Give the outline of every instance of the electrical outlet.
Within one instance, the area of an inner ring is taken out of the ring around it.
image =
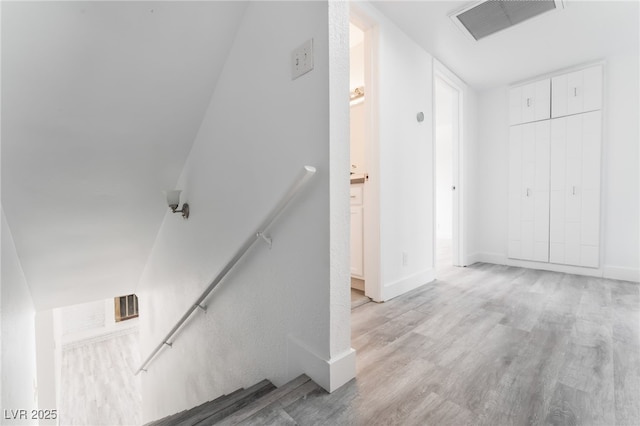
[[[313,69],[313,39],[310,39],[302,45],[295,49],[292,53],[292,79],[295,79]]]
[[[403,266],[407,266],[408,264],[408,253],[406,252],[402,252],[402,264]]]

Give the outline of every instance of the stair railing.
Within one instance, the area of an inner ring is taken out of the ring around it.
[[[257,241],[262,240],[266,241],[271,248],[271,239],[265,233],[280,215],[316,171],[315,167],[309,166],[304,166],[302,173],[279,202],[264,219],[255,232],[251,234],[208,286],[155,348],[136,371],[135,375],[145,370],[151,362],[161,350],[165,346],[171,347],[173,344],[172,339],[196,310],[201,310],[206,312],[206,308],[203,303],[215,288],[253,246]]]

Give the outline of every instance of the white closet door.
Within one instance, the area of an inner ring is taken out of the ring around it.
[[[509,130],[509,187],[508,192],[509,196],[508,223],[508,257],[513,258],[521,258],[521,215],[522,193],[522,132],[524,125],[519,125],[515,126],[511,126]]]
[[[510,127],[509,176],[509,232],[508,255],[511,258],[548,262],[549,232],[549,161],[550,127],[549,120]]]
[[[551,116],[554,118],[591,111],[600,110],[602,106],[602,85],[603,69],[602,65],[597,65],[592,67],[558,76],[552,79]]]
[[[600,65],[588,68],[583,71],[583,111],[587,112],[601,109],[602,105],[602,91],[603,69],[604,68]]]
[[[598,267],[599,261],[600,182],[601,115],[599,111],[552,119],[551,130],[551,156],[550,237],[550,262],[591,267]]]
[[[574,114],[584,112],[583,105],[583,71],[582,70],[567,74],[567,114]]]
[[[551,101],[551,115],[553,118],[565,116],[567,115],[568,101],[568,88],[567,73],[559,76],[552,78],[551,83],[552,96]]]
[[[550,79],[546,79],[534,83],[534,99],[533,103],[534,113],[534,120],[536,121],[548,119],[550,118],[551,100],[551,83]]]
[[[509,121],[510,125],[516,125],[550,118],[551,110],[551,82],[548,78],[511,89],[509,95],[510,117]]]

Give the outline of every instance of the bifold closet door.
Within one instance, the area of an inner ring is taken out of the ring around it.
[[[550,262],[564,264],[591,267],[599,267],[600,183],[601,131],[601,111],[595,111],[551,120],[551,187],[550,210]]]
[[[512,258],[548,262],[549,258],[549,193],[550,141],[550,120],[514,126],[510,126],[509,149],[509,226],[508,256]]]

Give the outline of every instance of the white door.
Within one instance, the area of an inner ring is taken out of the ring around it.
[[[510,127],[509,150],[509,218],[508,228],[509,232],[508,249],[508,256],[512,258],[548,262],[549,258],[549,157],[550,133],[550,125],[549,120]]]
[[[599,264],[600,183],[601,131],[601,112],[592,112],[554,119],[551,128],[551,188],[550,211],[550,262],[596,268]]]
[[[602,105],[602,84],[603,68],[601,64],[588,68],[557,76],[552,79],[552,117],[556,118],[568,115],[577,114],[601,109]]]

